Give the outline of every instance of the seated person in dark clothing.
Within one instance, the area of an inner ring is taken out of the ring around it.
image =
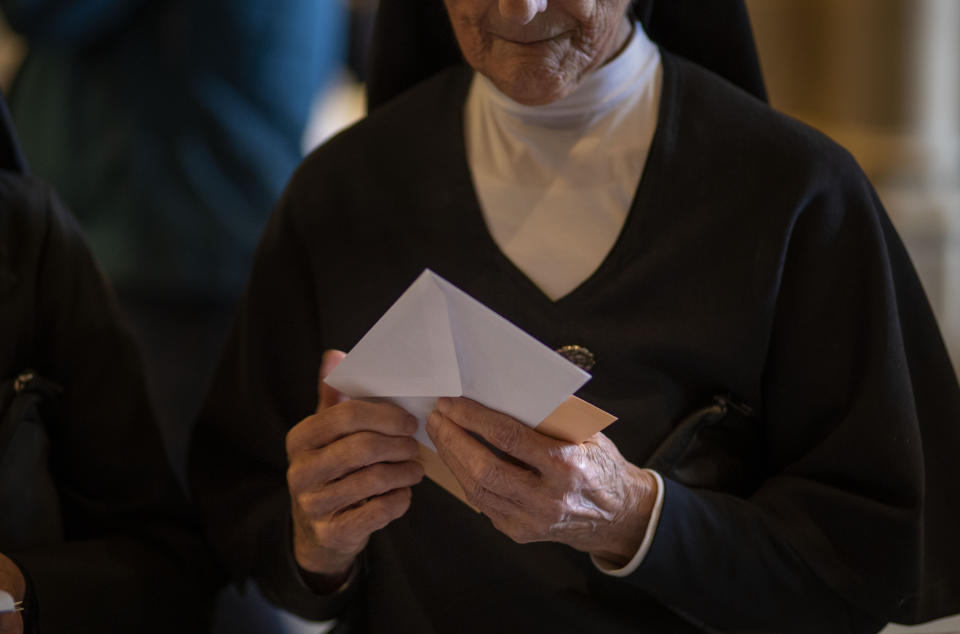
[[[337,0],[0,0],[0,12],[27,42],[27,54],[10,88],[9,103],[26,155],[35,173],[53,186],[77,218],[93,252],[118,296],[144,355],[149,386],[175,471],[182,476],[189,429],[201,402],[235,304],[243,288],[257,241],[270,211],[303,154],[301,140],[315,95],[336,75],[345,42],[344,3]]]
[[[960,541],[958,537],[960,389],[919,281],[874,191],[850,155],[820,134],[767,106],[743,2],[725,0],[381,0],[368,117],[312,154],[298,169],[269,225],[198,428],[191,461],[193,484],[214,543],[237,576],[254,576],[272,600],[307,617],[337,617],[349,632],[792,632],[841,634],[875,632],[891,620],[916,621],[960,610]],[[555,350],[575,344],[594,353],[593,378],[578,394],[621,420],[580,444],[560,442],[464,398],[439,398],[425,429],[480,515],[422,476],[413,416],[388,402],[349,400],[318,381],[361,337],[423,269],[428,267]]]
[[[137,350],[120,316],[115,298],[93,260],[74,220],[49,188],[27,174],[0,101],[0,333],[0,530],[0,588],[19,602],[22,612],[0,614],[0,630],[5,634],[22,632],[204,632],[217,576],[190,509],[170,469],[148,399]]]

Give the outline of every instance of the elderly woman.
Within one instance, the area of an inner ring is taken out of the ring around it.
[[[946,472],[959,446],[960,391],[917,278],[874,193],[852,159],[828,139],[766,107],[742,2],[686,0],[445,0],[446,17],[438,1],[382,0],[370,116],[314,153],[297,172],[269,226],[196,437],[192,478],[215,542],[237,576],[252,575],[278,604],[311,618],[340,617],[340,625],[371,632],[695,632],[699,631],[872,632],[892,618],[923,619],[957,608],[958,550],[949,534],[959,481]],[[482,516],[421,477],[412,417],[390,404],[349,401],[317,382],[361,336],[425,266],[432,269],[549,345],[589,348],[597,364],[581,396],[621,417],[617,424],[579,445],[552,440],[467,399],[440,399],[429,421],[430,437]]]

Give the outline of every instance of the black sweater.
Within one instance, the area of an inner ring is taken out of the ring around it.
[[[703,627],[731,630],[834,633],[875,631],[893,617],[957,607],[960,554],[949,536],[960,477],[948,476],[958,446],[960,391],[927,303],[909,260],[869,184],[850,155],[821,135],[774,111],[703,70],[666,53],[659,124],[629,216],[617,243],[596,272],[570,294],[553,303],[498,250],[484,224],[466,162],[461,113],[472,73],[464,67],[447,70],[392,101],[312,154],[296,173],[262,240],[256,265],[199,427],[192,476],[213,538],[238,575],[253,574],[277,603],[306,616],[325,619],[351,605],[344,619],[363,632],[688,632]],[[597,572],[584,554],[553,543],[517,545],[429,481],[415,488],[410,512],[371,538],[360,579],[342,596],[314,598],[298,580],[291,556],[284,433],[315,408],[318,361],[325,348],[349,349],[426,266],[552,347],[580,343],[596,353],[597,366],[580,396],[621,417],[607,432],[627,459],[644,465],[683,417],[718,394],[732,394],[756,412],[750,440],[737,457],[757,475],[745,492],[667,480],[662,519],[647,559],[628,580]],[[917,594],[928,583],[940,584],[936,607]]]

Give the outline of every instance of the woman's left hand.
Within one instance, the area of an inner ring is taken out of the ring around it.
[[[427,430],[441,458],[460,482],[470,503],[490,518],[496,528],[517,542],[555,541],[594,555],[615,565],[625,565],[638,550],[650,518],[657,492],[656,481],[652,475],[624,459],[614,444],[600,432],[578,445],[556,440],[533,430],[516,420],[465,398],[441,398],[428,419]],[[499,457],[474,437],[472,432],[507,455]]]

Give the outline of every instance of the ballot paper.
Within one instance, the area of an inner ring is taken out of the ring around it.
[[[385,400],[396,404],[418,418],[419,424],[415,437],[421,444],[420,456],[427,476],[466,502],[465,496],[457,481],[436,454],[436,449],[425,431],[426,419],[440,396],[464,396],[510,416],[547,435],[571,442],[581,442],[613,422],[617,418],[571,395],[590,379],[590,375],[430,270],[425,270],[325,379],[326,383],[349,397]]]
[[[13,596],[6,591],[0,590],[0,614],[15,612],[15,604]]]

